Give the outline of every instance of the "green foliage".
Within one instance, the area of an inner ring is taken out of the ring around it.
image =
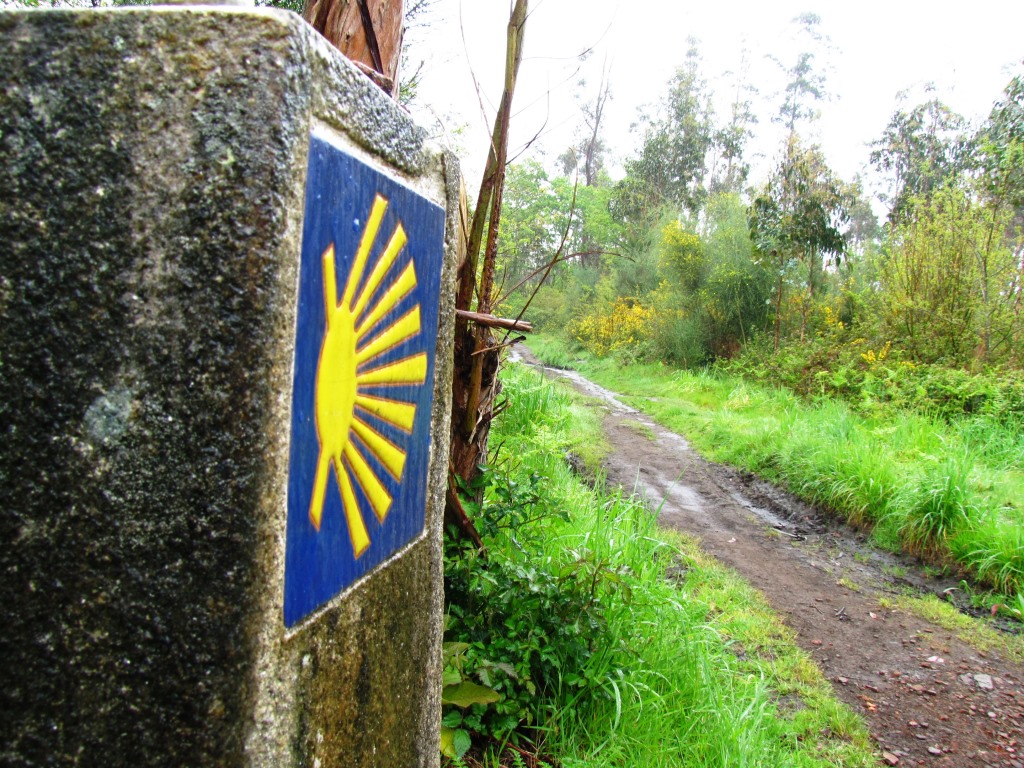
[[[564,262],[552,270],[550,281],[555,284],[578,281],[581,276],[586,281],[586,271],[601,265],[619,245],[621,234],[620,226],[611,216],[609,208],[612,191],[608,186],[581,186],[563,177],[550,178],[541,165],[531,159],[508,166],[498,242],[498,264],[505,297],[524,278],[532,289],[540,279],[540,272],[559,252]]]
[[[935,467],[929,469],[915,488],[910,502],[902,512],[901,533],[905,547],[910,553],[932,556],[932,560],[940,560],[949,550],[950,540],[973,523],[978,515],[978,507],[973,503],[969,483],[969,476],[975,460],[968,451],[960,455],[951,455]]]
[[[956,427],[972,445],[996,455],[1014,451],[1018,440],[1000,441],[986,447],[979,444],[993,439],[992,431],[979,425],[989,422],[993,430],[1005,430],[1008,436],[1024,422],[1024,383],[1012,369],[998,367],[972,372],[937,364],[919,364],[908,361],[888,343],[874,344],[856,336],[839,321],[837,313],[826,305],[816,319],[816,334],[805,343],[794,342],[782,345],[777,352],[773,351],[770,342],[762,336],[745,346],[738,356],[718,364],[719,369],[770,386],[784,386],[807,398],[837,397],[866,416],[899,415],[900,411],[910,410],[940,419]]]
[[[470,647],[467,643],[445,642],[443,645],[442,706],[454,705],[454,709],[449,706],[442,719],[441,736],[441,751],[443,755],[453,758],[461,758],[468,750],[471,745],[471,736],[464,726],[464,710],[475,705],[485,707],[498,701],[501,697],[494,689],[474,683],[465,679],[463,669],[464,654]]]
[[[662,313],[654,327],[653,339],[657,353],[657,358],[671,364],[683,367],[696,367],[707,361],[709,356],[710,340],[704,317],[698,314],[691,314],[677,311]]]
[[[1024,593],[1024,527],[1019,519],[1008,518],[1004,514],[989,514],[981,516],[980,522],[964,535],[959,536],[951,544],[954,555],[964,562],[972,572],[977,573],[983,582],[991,585],[1004,595],[1019,595]]]
[[[965,119],[934,97],[910,110],[899,109],[893,114],[881,138],[873,143],[870,161],[879,173],[889,179],[889,190],[882,198],[890,207],[889,221],[894,224],[902,222],[914,198],[926,198],[942,186],[954,182],[964,173],[973,148],[971,138],[967,133]]]
[[[516,281],[543,265],[556,248],[569,210],[569,201],[560,197],[559,192],[551,183],[541,165],[535,161],[529,160],[509,166],[506,173],[498,245],[498,267],[504,275],[505,282]]]
[[[783,71],[787,81],[776,120],[785,126],[790,140],[794,137],[801,122],[812,122],[818,118],[816,103],[827,98],[824,73],[820,66],[816,68],[815,57],[827,52],[828,39],[819,31],[820,17],[812,13],[803,13],[792,20],[802,41],[802,50],[798,52],[795,61],[788,65],[772,57]]]
[[[744,50],[741,68],[742,75],[734,74],[734,96],[731,103],[728,123],[718,128],[715,135],[715,144],[718,150],[716,160],[711,169],[709,184],[709,193],[713,196],[717,194],[738,194],[744,191],[751,166],[744,156],[748,142],[753,135],[753,127],[757,122],[752,106],[754,96],[758,90],[747,78],[749,74],[749,62]]]
[[[446,637],[461,648],[461,681],[473,679],[501,695],[497,702],[471,702],[458,716],[447,710],[445,717],[466,731],[502,740],[522,726],[533,726],[535,739],[556,719],[567,701],[583,711],[597,698],[608,695],[605,680],[611,666],[629,661],[623,650],[607,637],[609,613],[629,607],[631,589],[625,568],[610,555],[582,542],[547,554],[544,547],[553,529],[568,519],[568,511],[546,492],[550,481],[536,472],[524,475],[512,460],[496,469],[486,469],[480,477],[485,499],[473,517],[489,551],[486,558],[454,537],[446,538],[445,583],[448,623]],[[501,428],[557,452],[558,448],[545,438],[564,416],[555,409],[553,388],[533,383],[511,392]]]
[[[738,195],[725,194],[711,197],[706,214],[708,225],[705,237],[705,257],[710,267],[698,299],[704,310],[710,351],[718,356],[730,356],[758,330],[764,327],[767,318],[772,282],[770,272],[755,260],[746,217],[746,211]]]
[[[981,186],[991,204],[998,207],[1006,206],[1019,213],[1024,206],[1024,75],[1018,73],[1004,89],[1004,97],[993,106],[987,123],[979,134],[979,148],[981,172]]]
[[[700,238],[696,233],[685,231],[677,222],[673,222],[662,229],[661,258],[662,271],[675,287],[691,292],[697,289],[705,279],[707,266],[704,256],[704,248]]]
[[[625,162],[626,177],[617,187],[614,205],[617,216],[634,228],[645,229],[661,217],[666,208],[675,214],[685,211],[696,214],[702,207],[705,196],[706,159],[715,139],[710,94],[706,81],[700,73],[700,56],[696,40],[690,38],[685,62],[676,72],[668,84],[665,97],[656,116],[647,118],[643,141],[637,157]]]
[[[775,347],[780,342],[787,282],[802,283],[807,289],[796,305],[800,315],[800,337],[806,336],[808,318],[824,276],[823,269],[827,259],[837,263],[846,252],[845,236],[841,228],[848,216],[848,190],[830,170],[819,147],[804,148],[794,133],[788,141],[783,155],[764,188],[752,203],[750,217],[751,237],[764,266],[774,272]]]
[[[1006,290],[1017,278],[1019,256],[992,235],[1007,229],[1009,212],[990,211],[977,203],[968,189],[947,185],[926,199],[913,198],[907,201],[902,223],[893,230],[887,255],[881,265],[877,302],[884,333],[901,340],[901,344],[916,360],[945,361],[959,365],[976,356],[981,358],[1006,357],[1020,331],[1020,319],[1014,310],[1018,297]]]
[[[732,354],[749,335],[764,324],[770,285],[770,274],[753,260],[744,207],[736,194],[721,194],[710,198],[702,235],[673,218],[660,225],[657,245],[618,265],[614,276],[599,279],[590,296],[581,296],[585,302],[572,302],[572,306],[590,305],[590,310],[557,327],[567,328],[573,339],[600,356],[614,353],[620,360],[659,360],[683,366],[701,365],[716,354]]]

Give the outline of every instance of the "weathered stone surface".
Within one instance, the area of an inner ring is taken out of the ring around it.
[[[159,8],[93,12],[0,12],[0,533],[2,537],[0,719],[4,765],[226,765],[419,766],[437,763],[441,624],[441,515],[446,465],[454,236],[449,230],[436,368],[427,532],[399,561],[368,577],[307,627],[286,635],[281,612],[292,351],[305,160],[311,125],[330,125],[361,155],[398,169],[406,182],[441,205],[458,174],[453,163],[425,145],[422,131],[293,15],[275,11]]]

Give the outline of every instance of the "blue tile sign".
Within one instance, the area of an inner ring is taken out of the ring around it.
[[[298,294],[289,473],[283,620],[290,628],[373,569],[385,563],[423,531],[440,278],[445,219],[443,209],[314,133],[311,137]]]

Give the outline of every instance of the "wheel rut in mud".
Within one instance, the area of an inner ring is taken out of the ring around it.
[[[912,588],[940,593],[957,583],[928,578],[914,561],[877,550],[860,535],[785,492],[749,474],[702,460],[682,437],[664,429],[611,393],[572,371],[545,368],[523,348],[517,356],[551,376],[567,380],[581,393],[598,401],[604,412],[604,429],[612,450],[604,463],[608,483],[645,496],[663,526],[697,536],[705,550],[753,584],[796,633],[798,643],[816,660],[842,700],[862,714],[880,751],[881,764],[898,765],[1024,767],[1024,668],[1016,663],[966,645],[951,632],[910,613],[880,607],[880,598]]]

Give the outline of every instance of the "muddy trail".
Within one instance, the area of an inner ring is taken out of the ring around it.
[[[953,633],[912,614],[880,607],[880,598],[913,589],[940,593],[957,583],[927,578],[915,563],[872,548],[864,538],[787,493],[747,473],[703,460],[689,447],[685,439],[661,427],[602,388],[574,372],[543,367],[526,349],[519,349],[519,357],[551,376],[568,380],[581,393],[600,402],[605,413],[604,428],[612,449],[605,462],[608,482],[646,496],[651,507],[660,510],[660,524],[697,536],[706,552],[733,568],[758,589],[797,635],[798,643],[813,656],[843,701],[862,714],[879,749],[881,765],[986,766],[1024,767],[1024,668],[993,653],[983,653],[961,642]]]

